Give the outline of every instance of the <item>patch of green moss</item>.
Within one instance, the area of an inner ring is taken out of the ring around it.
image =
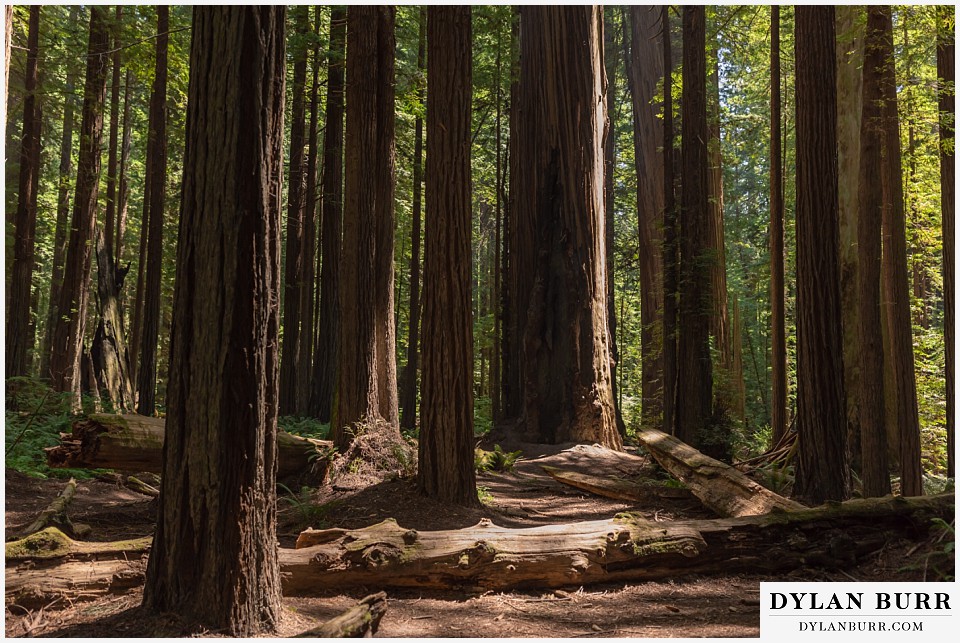
[[[28,559],[51,559],[66,556],[74,550],[73,541],[59,530],[53,527],[49,527],[23,539],[7,543],[5,555],[7,560]]]

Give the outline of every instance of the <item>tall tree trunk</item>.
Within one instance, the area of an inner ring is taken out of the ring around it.
[[[127,221],[127,214],[129,195],[129,181],[127,173],[131,148],[131,139],[132,125],[130,112],[131,104],[130,100],[131,70],[127,68],[124,89],[123,130],[120,161],[116,234],[114,257],[116,264],[116,271],[119,275],[121,271],[122,258]]]
[[[886,6],[869,9],[881,13],[883,28],[881,37],[882,75],[881,81],[883,134],[881,150],[882,157],[881,178],[884,189],[882,278],[888,328],[888,349],[886,355],[892,360],[896,403],[896,424],[899,430],[899,447],[901,474],[901,490],[904,495],[922,495],[920,435],[913,350],[909,281],[907,266],[905,219],[895,73],[891,8]]]
[[[307,57],[305,39],[309,30],[308,9],[306,5],[297,5],[291,9],[294,18],[296,47],[291,47],[293,60],[293,77],[291,122],[284,281],[283,314],[283,334],[280,375],[280,415],[294,415],[297,411],[297,369],[300,357],[302,338],[300,325],[302,317],[300,292],[303,278],[304,263],[305,173],[305,96]]]
[[[3,97],[3,109],[4,128],[6,128],[7,114],[6,105],[7,107],[7,98],[9,90],[9,75],[11,47],[12,27],[13,5],[5,5],[5,89]]]
[[[795,17],[797,184],[796,228],[797,232],[797,355],[799,462],[795,493],[815,504],[828,500],[843,500],[850,496],[850,484],[846,439],[846,412],[843,363],[838,244],[839,236],[836,101],[836,61],[835,12],[833,7],[797,6]]]
[[[120,83],[121,61],[121,35],[123,7],[118,5],[115,10],[113,30],[112,75],[110,109],[110,124],[108,148],[108,161],[106,183],[106,206],[103,226],[106,246],[112,249],[114,245],[115,229],[115,219],[117,195],[117,161],[119,126]]]
[[[327,82],[326,112],[321,189],[321,248],[319,330],[316,354],[314,360],[310,410],[321,422],[330,422],[339,347],[339,310],[340,296],[339,292],[343,211],[344,73],[344,55],[346,39],[346,9],[334,7],[331,14],[330,41]]]
[[[645,428],[656,428],[662,424],[663,401],[662,370],[663,260],[662,256],[663,236],[661,231],[664,208],[664,167],[657,150],[663,139],[660,111],[662,106],[656,104],[657,85],[663,74],[663,49],[658,39],[659,26],[662,11],[660,7],[635,5],[630,8],[631,52],[627,73],[632,100],[634,127],[634,155],[637,177],[637,204],[639,272],[641,299],[642,423]]]
[[[502,267],[504,255],[502,251],[505,195],[504,184],[502,134],[502,77],[502,25],[498,20],[497,27],[497,40],[495,86],[496,113],[495,134],[496,155],[495,166],[495,180],[496,200],[492,305],[494,313],[493,339],[491,353],[491,402],[492,418],[495,423],[500,421],[502,416],[501,397],[502,367],[501,352],[502,309],[503,289],[502,283],[503,273]]]
[[[53,333],[58,315],[59,299],[64,276],[63,274],[66,251],[68,218],[70,207],[70,196],[69,192],[72,169],[72,150],[75,106],[73,97],[76,81],[76,66],[67,65],[60,158],[58,177],[58,193],[56,223],[54,238],[52,273],[47,322],[41,356],[40,377],[50,377],[50,359]],[[70,11],[70,24],[77,24],[79,15],[79,7],[73,6]]]
[[[603,77],[602,16],[600,7],[525,7],[521,35],[521,90],[526,105],[533,107],[528,123],[527,146],[519,146],[517,163],[531,169],[522,185],[532,208],[517,207],[517,220],[526,219],[535,245],[529,259],[533,270],[528,304],[523,307],[523,365],[524,389],[522,425],[528,438],[547,442],[588,441],[619,449],[622,441],[616,427],[610,367],[606,298],[605,227],[603,203],[603,138],[606,115]],[[569,42],[584,43],[583,47],[567,48]],[[519,260],[519,248],[512,257]]]
[[[163,226],[166,189],[166,158],[167,152],[166,123],[167,60],[169,21],[169,6],[157,5],[158,37],[156,41],[155,73],[150,106],[150,135],[148,139],[148,155],[152,156],[151,183],[149,190],[148,236],[145,259],[146,263],[143,303],[144,307],[142,333],[140,337],[140,356],[137,374],[137,387],[138,391],[137,412],[142,415],[154,415],[156,399],[157,359],[160,319],[160,307],[163,243]]]
[[[709,225],[708,132],[706,110],[705,7],[684,6],[683,11],[682,180],[680,234],[680,260],[677,397],[676,436],[693,447],[698,447],[706,430],[710,427],[712,411],[712,371],[709,341],[711,310]]]
[[[881,321],[881,239],[883,203],[883,187],[881,183],[881,151],[883,135],[881,101],[881,69],[884,63],[880,37],[882,30],[882,18],[878,12],[870,10],[864,45],[861,130],[859,145],[859,196],[857,226],[858,282],[858,334],[860,353],[858,358],[860,375],[858,380],[859,414],[859,443],[864,497],[882,496],[890,493],[884,394],[884,360]],[[852,443],[851,452],[858,445]]]
[[[663,42],[663,90],[664,100],[663,123],[663,185],[664,203],[663,226],[663,289],[664,297],[663,320],[663,428],[666,433],[675,434],[677,402],[676,394],[677,374],[678,282],[679,258],[678,219],[674,187],[674,161],[672,82],[672,49],[670,33],[669,5],[663,5],[661,11],[661,35]]]
[[[32,282],[35,259],[35,240],[40,163],[41,107],[38,92],[38,76],[40,5],[31,5],[29,15],[24,109],[20,156],[20,165],[17,208],[14,218],[15,233],[14,246],[14,256],[7,311],[5,348],[6,352],[6,377],[27,375],[34,342],[33,327],[31,323],[31,304]]]
[[[624,49],[624,38],[617,44],[614,23],[614,6],[603,8],[604,46],[605,71],[607,82],[607,125],[604,148],[605,255],[606,259],[606,298],[610,355],[610,369],[612,374],[616,373],[619,360],[618,345],[614,340],[617,336],[617,325],[614,271],[614,253],[615,227],[614,223],[615,203],[614,177],[616,162],[617,79],[617,64],[620,59],[618,49]],[[624,423],[617,393],[617,378],[612,377],[612,387],[617,428],[622,437],[626,437],[626,428]],[[647,410],[646,398],[642,409]],[[627,23],[624,15],[622,22]]]
[[[283,169],[284,39],[284,7],[198,7],[194,9],[183,190],[169,374],[164,465],[156,531],[147,570],[143,605],[154,612],[174,612],[186,619],[239,636],[274,630],[281,616],[275,504],[279,316],[276,303],[280,287],[280,190]]]
[[[939,79],[940,147],[940,172],[943,258],[942,263],[944,303],[944,331],[946,398],[947,477],[955,476],[955,334],[955,311],[954,286],[955,257],[954,253],[955,213],[955,161],[954,140],[955,92],[954,88],[955,68],[955,32],[953,12],[947,7],[937,7],[938,40],[937,51],[937,74]]]
[[[418,486],[422,494],[453,504],[472,506],[478,504],[474,468],[473,403],[473,320],[471,304],[471,132],[472,94],[471,7],[430,7],[428,14],[428,80],[430,87],[427,104],[426,228],[425,232],[423,374],[421,421],[418,460]]]
[[[58,391],[70,392],[73,396],[72,407],[79,408],[80,398],[80,362],[89,293],[89,280],[100,170],[100,151],[103,127],[103,106],[105,98],[107,61],[105,52],[109,49],[109,23],[105,7],[90,6],[90,30],[80,136],[80,146],[74,203],[57,317],[52,337],[50,370],[53,388]]]
[[[315,316],[314,311],[317,250],[316,236],[317,226],[316,220],[317,206],[316,192],[317,186],[318,136],[317,127],[319,103],[319,81],[320,53],[319,46],[320,6],[314,6],[314,34],[316,41],[313,52],[313,74],[310,98],[310,113],[308,141],[309,151],[306,172],[305,212],[303,222],[303,277],[300,284],[299,295],[299,305],[302,318],[301,347],[297,369],[297,399],[296,414],[300,416],[308,415],[309,409],[310,385],[312,361],[315,346],[314,341]]]
[[[417,378],[419,350],[420,302],[420,261],[423,173],[422,169],[423,147],[423,120],[418,111],[415,122],[411,247],[410,272],[409,332],[406,365],[401,378],[401,389],[400,393],[402,410],[401,427],[406,430],[413,430],[416,426],[417,388]],[[418,32],[418,56],[417,61],[418,71],[422,72],[425,67],[425,49],[427,16],[425,7],[421,7],[419,15]],[[417,89],[417,103],[422,104],[424,97],[424,85],[420,82]]]
[[[337,385],[331,425],[333,441],[339,449],[345,449],[352,440],[352,433],[363,423],[368,430],[382,431],[390,437],[399,437],[398,425],[384,413],[390,403],[390,390],[380,390],[391,386],[385,363],[394,357],[381,354],[393,329],[392,243],[381,245],[388,231],[392,236],[393,149],[392,128],[379,127],[393,118],[392,86],[387,90],[393,76],[392,32],[394,8],[350,6],[347,13],[347,80],[346,90],[347,120],[345,134],[345,173],[342,274],[340,293],[340,328],[351,330],[341,335],[338,354]],[[394,408],[396,400],[395,378],[392,383]],[[389,275],[384,274],[387,260],[391,265]],[[390,221],[381,221],[390,211]],[[386,58],[392,63],[384,69]]]
[[[772,445],[778,444],[787,432],[787,386],[785,320],[784,257],[784,211],[781,119],[781,78],[779,25],[780,21],[780,7],[775,5],[771,7],[771,85],[770,176],[770,216],[769,245],[771,273],[770,289],[771,309],[771,411]]]
[[[114,412],[126,412],[134,407],[134,392],[129,370],[129,361],[124,331],[123,319],[118,299],[119,287],[115,280],[114,264],[111,246],[107,243],[104,231],[98,227],[96,235],[97,272],[98,280],[98,302],[99,322],[94,336],[91,353],[97,384],[110,401]]]
[[[859,345],[858,322],[858,224],[858,187],[861,123],[863,48],[864,36],[863,31],[862,8],[854,6],[837,6],[837,51],[838,67],[837,108],[839,235],[841,312],[843,319],[844,388],[847,392],[847,412],[848,441],[852,464],[855,471],[860,471],[860,407],[858,397],[861,349]]]

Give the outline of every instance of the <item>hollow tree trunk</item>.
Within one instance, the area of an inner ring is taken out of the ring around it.
[[[98,385],[110,401],[114,411],[122,412],[134,409],[134,393],[124,328],[124,322],[118,300],[119,288],[115,281],[114,264],[110,246],[107,242],[104,231],[98,228],[96,236],[96,249],[98,272],[98,305],[99,319],[91,350],[91,355]]]

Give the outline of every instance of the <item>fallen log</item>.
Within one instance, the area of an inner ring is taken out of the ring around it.
[[[70,478],[62,491],[54,499],[38,516],[35,520],[20,533],[21,537],[29,536],[49,527],[55,527],[64,532],[73,536],[81,536],[91,531],[88,525],[74,524],[69,518],[66,512],[67,507],[74,498],[77,484],[75,478]]]
[[[164,419],[134,415],[114,415],[94,414],[73,423],[71,435],[61,434],[61,445],[46,449],[48,464],[53,467],[118,469],[123,471],[162,473],[162,454],[164,435]],[[282,479],[308,471],[315,461],[322,465],[324,452],[332,448],[331,441],[305,438],[280,431],[278,435],[278,478]]]
[[[786,511],[803,510],[803,505],[774,493],[732,467],[708,456],[668,434],[652,429],[637,432],[637,438],[663,468],[687,486],[706,507],[725,517],[736,517],[766,514],[776,508]]]
[[[370,638],[376,633],[387,606],[387,595],[383,591],[379,593],[367,596],[356,605],[339,615],[315,628],[306,631],[296,636],[296,638]]]
[[[96,542],[86,542],[74,540],[55,527],[47,527],[41,531],[5,544],[5,561],[7,566],[30,561],[35,565],[40,562],[57,562],[63,559],[83,560],[128,559],[138,557],[149,552],[152,536],[122,541]]]
[[[300,535],[296,549],[279,550],[284,596],[302,596],[355,587],[490,590],[576,586],[600,583],[673,579],[687,574],[783,573],[806,567],[843,569],[899,539],[923,539],[934,526],[933,518],[950,519],[954,514],[954,494],[912,498],[892,497],[856,500],[789,512],[775,510],[767,515],[654,524],[630,513],[612,519],[520,529],[501,528],[486,520],[473,527],[460,530],[425,532],[401,528],[393,519],[359,530],[307,530]],[[133,583],[146,545],[127,545],[128,566],[118,565],[127,561],[96,559],[111,556],[110,543],[85,543],[81,546],[100,549],[89,561],[74,560],[81,552],[59,556],[56,561],[28,561],[14,567],[8,554],[6,589],[8,603],[20,596],[69,596],[72,600],[124,590]]]
[[[32,567],[26,564],[15,568],[6,567],[5,596],[7,606],[17,605],[30,610],[48,607],[59,599],[64,603],[61,608],[76,602],[96,599],[110,594],[121,594],[143,585],[145,578],[146,558],[126,560],[70,561],[61,563],[51,567]]]
[[[541,468],[554,479],[564,484],[601,496],[619,500],[640,502],[650,500],[652,496],[676,498],[690,497],[690,492],[686,489],[652,484],[644,485],[622,479],[589,475],[574,471],[570,471],[542,464]]]

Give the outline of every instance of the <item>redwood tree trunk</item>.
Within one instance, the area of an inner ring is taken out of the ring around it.
[[[31,323],[31,289],[35,258],[35,240],[40,164],[41,108],[38,93],[38,76],[40,5],[31,5],[29,15],[24,106],[17,207],[14,217],[15,234],[14,253],[8,297],[5,346],[6,354],[6,377],[27,375],[34,341],[33,327]]]
[[[411,247],[410,274],[409,335],[407,349],[407,362],[401,378],[401,427],[406,430],[413,430],[416,426],[417,388],[417,377],[419,353],[420,299],[420,260],[423,174],[422,169],[423,147],[423,118],[418,114],[415,121]],[[425,67],[426,9],[422,7],[420,11],[418,43],[418,70],[422,71]],[[417,101],[422,104],[424,97],[424,86],[420,84],[417,90]]]
[[[318,323],[319,331],[316,354],[314,360],[310,410],[321,422],[330,422],[339,346],[339,293],[343,207],[344,79],[344,56],[346,37],[346,9],[334,7],[331,14],[330,37],[330,51],[327,81],[326,116],[322,173],[320,300]]]
[[[955,258],[954,254],[955,214],[955,162],[954,139],[955,91],[953,86],[955,75],[955,50],[953,14],[948,7],[938,7],[937,74],[942,83],[939,88],[940,138],[942,233],[943,256],[944,330],[946,395],[947,477],[955,477],[955,351],[955,312],[954,285]]]
[[[836,48],[834,7],[796,6],[796,53],[797,195],[796,227],[797,231],[797,350],[799,461],[795,493],[815,504],[828,500],[843,500],[851,494],[846,442],[846,413],[843,364],[838,245],[839,238],[836,135]]]
[[[50,370],[53,388],[58,391],[71,392],[74,407],[79,408],[80,380],[80,362],[89,293],[89,279],[99,180],[100,158],[103,124],[103,106],[105,97],[107,60],[105,52],[109,49],[109,25],[105,7],[91,6],[90,32],[86,72],[75,197],[64,270],[64,276],[52,338]]]
[[[116,264],[116,271],[119,275],[122,263],[124,244],[124,238],[126,230],[129,195],[129,181],[127,173],[131,148],[131,140],[132,124],[130,112],[131,106],[130,96],[131,70],[127,68],[124,89],[123,130],[120,161],[116,233],[114,257]]]
[[[278,370],[277,365],[280,234],[280,189],[283,167],[284,7],[198,7],[194,9],[183,194],[173,315],[164,465],[157,527],[148,566],[143,605],[156,612],[174,612],[185,619],[241,637],[275,629],[280,617],[280,576],[277,554],[275,498]]]
[[[670,33],[669,5],[663,5],[661,12],[661,25],[663,44],[663,66],[664,70],[663,85],[664,102],[663,123],[663,189],[664,193],[663,236],[663,289],[664,297],[663,320],[663,428],[665,433],[674,434],[676,428],[677,351],[679,242],[677,233],[678,227],[674,182],[673,119],[672,86],[672,49]]]
[[[297,411],[297,370],[301,348],[301,315],[300,295],[304,260],[303,241],[305,206],[305,97],[307,54],[305,39],[309,30],[307,5],[297,5],[291,10],[294,15],[296,47],[291,47],[294,60],[293,77],[288,191],[283,304],[283,335],[280,377],[280,415],[294,415]]]
[[[706,108],[705,14],[704,7],[684,6],[683,13],[682,179],[680,234],[680,262],[676,437],[697,448],[705,430],[709,427],[712,413],[712,368],[709,341],[711,309],[709,230],[707,123]]]
[[[528,305],[523,309],[523,427],[528,438],[545,442],[590,441],[618,450],[622,441],[616,427],[610,367],[606,296],[605,226],[603,202],[603,135],[606,116],[603,81],[602,10],[598,7],[528,7],[523,8],[521,67],[529,70],[521,73],[521,92],[530,93],[532,146],[520,151],[537,156],[522,156],[517,162],[532,169],[533,181],[522,188],[532,193],[528,212],[518,206],[516,216],[529,219],[535,245],[531,258],[533,277]],[[584,43],[583,47],[567,47],[570,42]]]
[[[664,206],[664,168],[657,149],[662,143],[661,106],[655,103],[658,82],[663,75],[663,50],[658,38],[661,11],[659,7],[634,5],[630,9],[631,43],[628,77],[632,100],[634,128],[634,156],[637,175],[637,196],[639,271],[641,298],[642,426],[649,428],[660,426],[663,405],[662,362],[663,269],[661,219]]]
[[[899,432],[899,447],[901,474],[901,490],[904,495],[922,495],[922,481],[920,433],[913,348],[909,280],[907,265],[905,219],[894,56],[891,7],[875,7],[870,10],[879,12],[878,25],[882,19],[881,51],[882,69],[881,85],[883,134],[881,151],[882,157],[881,178],[884,190],[882,278],[888,328],[888,356],[892,361],[896,394],[896,422]]]
[[[137,412],[142,415],[154,415],[156,401],[157,353],[159,335],[163,242],[163,226],[166,189],[166,158],[167,152],[166,125],[167,60],[169,21],[169,6],[157,5],[158,37],[156,41],[155,73],[150,106],[150,135],[148,141],[148,155],[153,156],[150,175],[151,185],[147,191],[149,198],[149,213],[147,218],[148,234],[145,259],[146,263],[143,302],[143,322],[140,343],[140,357],[137,371],[137,387],[138,393]]]
[[[119,129],[120,80],[121,50],[121,35],[122,6],[117,6],[113,26],[113,42],[110,111],[110,124],[108,148],[108,161],[106,183],[106,202],[105,217],[103,224],[106,245],[112,249],[114,245],[115,229],[115,215],[117,203],[117,160]]]
[[[858,338],[861,350],[858,360],[860,369],[858,396],[859,402],[861,473],[864,497],[882,496],[890,493],[883,383],[884,361],[881,322],[881,237],[883,202],[883,189],[880,176],[882,159],[881,68],[883,63],[880,35],[882,31],[882,18],[877,11],[870,11],[865,41],[859,164],[859,201],[857,229],[858,277]]]
[[[770,218],[769,245],[771,273],[770,291],[771,305],[771,374],[772,381],[771,410],[772,445],[777,445],[787,432],[787,382],[786,359],[784,270],[784,214],[781,119],[781,81],[779,25],[780,21],[780,7],[774,4],[771,8],[771,83],[770,178]]]
[[[471,303],[471,198],[471,96],[472,92],[471,7],[430,7],[428,14],[428,80],[430,87],[427,103],[426,233],[425,237],[423,371],[421,418],[418,460],[418,485],[421,493],[456,505],[478,505],[474,468],[473,403],[473,319]]]

